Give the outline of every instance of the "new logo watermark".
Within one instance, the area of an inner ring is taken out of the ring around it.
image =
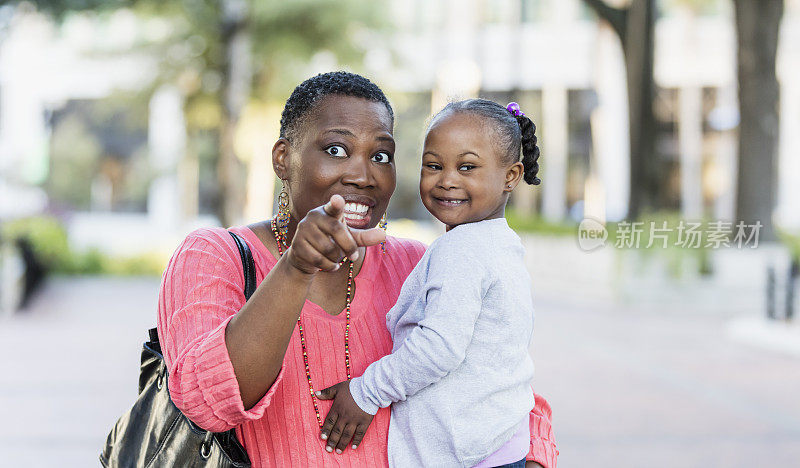
[[[667,221],[654,221],[620,222],[616,224],[613,237],[613,247],[618,248],[645,248],[658,247],[662,248],[675,247],[687,249],[733,247],[740,248],[757,248],[760,230],[763,225],[758,221],[754,224],[747,224],[741,221],[734,225],[730,222],[718,221],[698,222],[681,220],[672,225]],[[605,246],[609,238],[609,231],[603,223],[593,218],[584,218],[578,226],[578,246],[585,251],[592,251]]]
[[[578,243],[580,248],[585,251],[592,251],[604,246],[608,237],[608,232],[603,223],[592,218],[585,218],[580,222],[578,229]]]

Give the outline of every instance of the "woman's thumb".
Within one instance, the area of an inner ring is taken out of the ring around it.
[[[335,398],[336,394],[336,387],[335,385],[319,391],[315,393],[318,399],[323,400],[329,400]]]

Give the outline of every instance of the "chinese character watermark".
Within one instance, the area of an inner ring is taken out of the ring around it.
[[[651,221],[647,223],[643,221],[629,222],[625,221],[617,223],[614,238],[614,248],[665,248],[672,246],[684,249],[718,249],[722,247],[748,248],[757,249],[760,231],[763,226],[760,220],[751,225],[741,221],[734,226],[732,222],[718,221],[701,222],[680,220],[677,225],[670,226],[667,221]],[[578,227],[578,244],[583,251],[591,251],[604,246],[609,237],[609,233],[604,224],[592,218],[585,218]]]

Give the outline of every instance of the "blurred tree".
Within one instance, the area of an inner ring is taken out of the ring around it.
[[[760,220],[763,226],[760,236],[761,240],[776,240],[776,235],[772,220],[772,214],[776,201],[777,175],[777,155],[779,132],[779,85],[776,74],[776,60],[780,26],[784,10],[784,0],[733,0],[737,35],[737,72],[740,115],[736,222],[742,221],[751,225]]]
[[[165,63],[179,79],[188,69],[200,74],[201,87],[193,97],[219,108],[217,124],[218,152],[216,164],[218,194],[215,212],[224,225],[234,224],[241,216],[245,198],[245,182],[244,167],[234,150],[235,130],[243,109],[253,93],[268,99],[278,94],[285,95],[297,83],[298,75],[305,73],[309,59],[319,52],[328,52],[333,58],[331,66],[335,66],[337,59],[347,63],[360,57],[366,38],[358,35],[368,29],[365,24],[381,24],[379,16],[380,2],[361,2],[354,0],[298,0],[291,2],[272,0],[168,0],[136,0],[137,11],[173,18],[186,24],[181,35],[171,37],[171,44],[202,44],[204,49],[200,56],[187,61],[185,66]]]
[[[340,63],[354,63],[374,40],[368,32],[386,24],[381,15],[385,10],[381,2],[368,2],[356,0],[296,0],[289,2],[269,0],[33,0],[38,8],[60,18],[72,11],[96,11],[127,7],[146,17],[164,18],[170,21],[170,34],[156,47],[161,53],[162,82],[178,82],[187,97],[188,124],[198,123],[215,132],[218,144],[216,167],[219,195],[215,203],[217,215],[224,225],[230,225],[240,218],[244,204],[245,181],[243,164],[235,154],[233,140],[236,126],[244,106],[254,93],[267,100],[277,95],[284,97],[307,71],[309,59],[320,53],[327,53],[330,59],[323,65],[336,66]]]
[[[620,8],[614,7],[602,0],[584,0],[587,6],[591,7],[599,17],[608,23],[619,37],[622,45],[626,68],[629,111],[630,176],[629,183],[630,188],[628,218],[635,219],[644,213],[658,209],[658,201],[663,182],[658,169],[655,148],[656,122],[653,109],[654,91],[654,31],[656,12],[655,0],[631,0],[627,7]]]
[[[53,199],[68,204],[71,208],[88,209],[91,201],[91,186],[90,182],[96,175],[99,163],[103,155],[102,143],[92,133],[85,122],[78,114],[74,113],[66,116],[60,124],[55,127],[51,139],[51,168],[46,187],[49,194]],[[78,180],[88,181],[86,183],[74,183]]]

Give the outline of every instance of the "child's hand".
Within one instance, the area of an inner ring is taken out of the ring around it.
[[[326,451],[331,452],[335,449],[337,454],[341,454],[350,444],[354,450],[360,444],[367,429],[373,419],[372,415],[361,410],[352,397],[349,388],[349,381],[344,381],[316,393],[317,397],[322,400],[335,400],[324,422],[320,435],[323,440],[327,440]]]

